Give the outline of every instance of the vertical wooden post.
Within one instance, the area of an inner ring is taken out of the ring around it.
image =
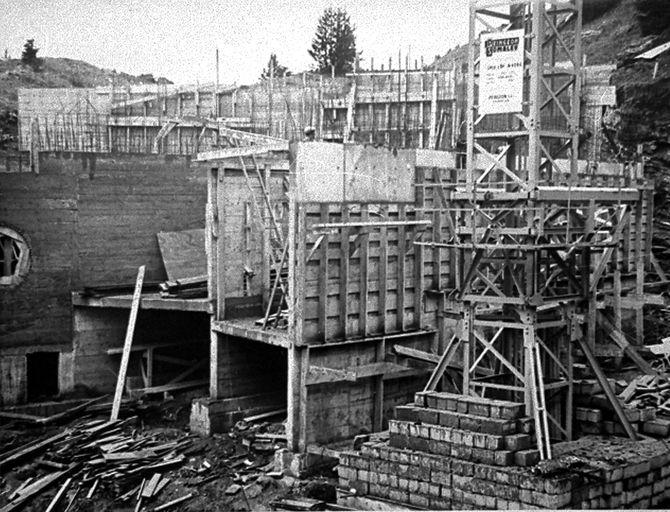
[[[267,310],[271,287],[270,280],[271,258],[272,253],[270,246],[270,232],[268,229],[264,229],[262,235],[262,256],[263,260],[262,269],[262,288],[263,308]],[[271,168],[269,164],[265,164],[264,169],[264,177],[265,187],[270,195],[271,177]],[[272,206],[268,207],[264,202],[263,207],[263,214],[264,218],[269,218],[271,213],[269,210]]]
[[[341,331],[343,339],[347,339],[349,333],[348,328],[349,302],[348,298],[349,288],[350,261],[349,250],[350,245],[349,240],[349,227],[343,227],[341,231],[340,258],[340,291],[339,298]],[[349,220],[349,209],[347,204],[342,204],[342,222],[346,224]]]
[[[217,240],[220,232],[218,228],[217,197],[217,169],[211,168],[208,175],[208,182],[206,212],[206,221],[205,244],[207,256],[208,290],[210,321],[210,379],[209,390],[210,398],[218,398],[218,334],[214,329],[214,324],[218,314],[217,293],[218,289],[217,280],[218,247]]]
[[[413,244],[414,260],[414,323],[415,327],[422,329],[424,325],[423,318],[424,288],[424,258],[423,245]],[[416,220],[422,220],[422,206],[424,202],[424,191],[423,184],[425,180],[425,172],[424,168],[416,167],[416,200],[415,204],[419,207],[415,209],[416,215]]]
[[[134,291],[126,333],[121,361],[118,375],[116,385],[110,420],[114,421],[118,419],[130,356],[137,315],[139,309],[143,282],[145,271],[145,265],[139,267]]]
[[[385,225],[380,228],[379,268],[379,309],[381,328],[381,333],[387,333],[387,328],[386,320],[387,306],[388,271],[388,229]],[[388,207],[383,205],[381,212],[381,217],[382,221],[388,221]]]
[[[319,335],[324,343],[328,341],[327,323],[328,301],[328,246],[329,242],[327,234],[324,234],[321,242],[320,251],[320,269],[318,278],[319,282],[319,297],[318,320],[318,327]],[[320,205],[320,223],[328,223],[329,215],[329,206],[326,202]]]
[[[398,228],[397,257],[397,329],[401,332],[405,330],[404,312],[405,308],[405,268],[406,246],[406,228],[401,224]],[[399,204],[399,214],[398,221],[406,221],[406,212],[404,204]]]
[[[637,345],[642,345],[644,342],[644,328],[643,305],[644,285],[645,259],[643,239],[643,213],[645,194],[643,193],[635,206],[635,264],[636,268],[635,273],[636,279],[635,298],[636,302],[635,315],[635,336]]]
[[[383,427],[384,399],[384,382],[383,375],[379,375],[375,377],[375,389],[374,394],[373,413],[372,430],[376,432],[381,431]],[[386,340],[383,338],[377,342],[375,349],[375,361],[382,362],[384,361],[386,349]]]
[[[369,277],[368,268],[369,233],[365,233],[359,235],[361,239],[359,250],[360,283],[359,294],[359,334],[363,337],[367,336],[368,332],[368,298]],[[368,204],[365,204],[361,206],[361,222],[367,222],[369,218]]]

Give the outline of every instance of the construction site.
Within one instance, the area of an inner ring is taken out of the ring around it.
[[[18,90],[18,149],[0,157],[0,511],[169,510],[370,510],[660,509],[670,506],[670,351],[668,253],[658,249],[659,173],[641,151],[613,154],[607,119],[623,96],[612,80],[617,63],[590,64],[583,50],[594,30],[583,31],[583,0],[469,0],[469,39],[432,65],[400,57],[339,76],[306,72],[241,86],[160,84],[87,88],[22,88]],[[631,56],[658,72],[670,68],[666,42]]]

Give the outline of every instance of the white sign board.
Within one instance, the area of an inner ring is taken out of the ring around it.
[[[488,114],[522,112],[523,74],[524,50],[524,29],[501,32],[481,34],[480,50],[479,111],[479,115]]]

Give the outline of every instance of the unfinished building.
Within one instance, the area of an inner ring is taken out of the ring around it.
[[[668,281],[651,253],[653,189],[640,162],[600,163],[600,115],[615,99],[603,68],[583,69],[580,46],[581,0],[472,0],[467,61],[455,60],[447,70],[393,69],[361,71],[334,80],[305,74],[244,87],[108,89],[21,93],[21,158],[5,164],[10,192],[37,193],[38,203],[62,206],[67,232],[77,248],[74,269],[64,264],[58,314],[44,316],[73,338],[49,340],[60,354],[60,390],[82,383],[104,393],[113,389],[132,290],[111,286],[130,281],[139,265],[147,265],[151,282],[207,277],[203,296],[169,297],[148,286],[143,291],[132,357],[140,392],[153,393],[208,385],[208,394],[192,401],[191,430],[208,434],[226,430],[242,417],[285,417],[288,450],[277,455],[278,466],[299,473],[315,462],[339,459],[340,484],[357,492],[344,497],[356,508],[379,506],[378,499],[427,508],[603,508],[656,506],[669,496],[670,456],[662,441],[638,440],[640,430],[670,434],[670,424],[623,404],[601,364],[604,358],[627,359],[652,380],[663,376],[637,351],[643,340],[643,307],[665,301],[656,291]],[[3,335],[2,362],[12,361],[0,388],[5,404],[26,399],[27,342],[36,332],[24,318]],[[44,236],[25,220],[23,206],[2,202],[3,228],[21,247],[41,248]],[[35,293],[27,263],[17,256],[4,297]],[[136,209],[110,233],[100,233],[101,218],[118,215],[115,204],[100,212],[108,195]],[[166,231],[189,247],[171,261],[154,235]],[[28,310],[32,301],[24,295],[0,316]],[[510,67],[493,67],[499,51],[515,53]],[[300,141],[307,126],[315,127],[317,141]],[[45,270],[46,245],[31,271]],[[133,226],[146,215],[142,230],[129,235],[123,228]],[[103,268],[100,260],[124,246]],[[620,434],[616,440],[584,435]],[[35,183],[24,186],[26,170]],[[165,191],[157,201],[151,190]]]

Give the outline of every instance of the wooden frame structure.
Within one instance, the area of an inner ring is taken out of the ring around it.
[[[626,349],[647,373],[652,370],[636,354],[621,331],[621,296],[636,297],[637,336],[640,341],[645,269],[650,267],[650,185],[644,181],[640,166],[594,165],[579,161],[581,0],[472,0],[470,15],[466,169],[442,195],[448,229],[442,240],[428,245],[448,250],[455,272],[444,288],[446,313],[460,318],[460,330],[444,352],[426,389],[434,389],[447,363],[460,355],[463,367],[462,393],[525,401],[528,414],[535,418],[535,435],[542,458],[551,458],[551,440],[572,438],[572,345],[578,345],[607,391],[629,436],[635,436],[595,359],[596,325],[603,324],[622,349]],[[475,51],[480,27],[489,32],[503,32],[509,29],[523,29],[523,101],[521,111],[502,114],[478,113],[479,61]],[[596,311],[604,303],[615,308],[613,313]],[[565,34],[568,28],[575,44],[568,44]]]
[[[297,453],[320,450],[322,446],[354,437],[358,432],[381,430],[392,407],[410,399],[430,370],[403,354],[403,348],[424,354],[440,350],[442,320],[439,316],[438,298],[426,293],[436,271],[447,268],[446,253],[426,252],[416,241],[432,237],[433,219],[424,217],[423,187],[417,187],[416,176],[438,174],[443,181],[456,161],[452,154],[427,150],[395,150],[354,145],[305,142],[292,145],[289,154],[275,151],[259,157],[251,145],[248,156],[232,158],[201,155],[215,163],[210,172],[206,230],[210,283],[210,299],[213,303],[210,378],[210,397],[227,398],[236,391],[224,385],[226,365],[221,347],[232,343],[273,345],[286,349],[288,434],[290,448]]]

